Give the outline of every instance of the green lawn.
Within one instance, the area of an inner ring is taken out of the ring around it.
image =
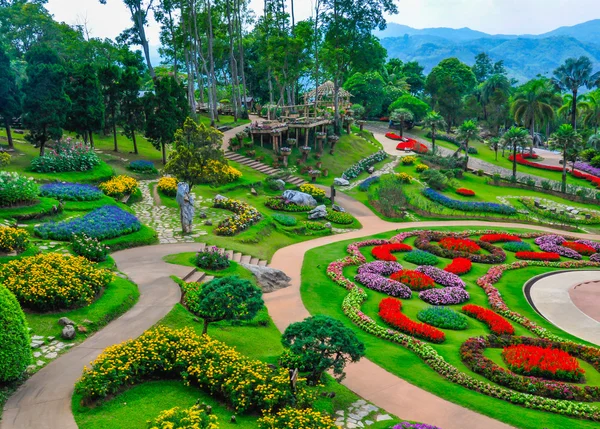
[[[347,255],[345,248],[352,240],[326,246],[307,252],[304,260],[301,289],[303,301],[311,314],[326,314],[341,320],[355,331],[367,347],[367,357],[389,371],[424,389],[448,400],[521,428],[564,427],[593,428],[597,425],[588,421],[580,421],[555,414],[525,409],[469,390],[446,380],[421,361],[416,355],[396,344],[374,337],[357,328],[342,312],[341,304],[348,291],[336,285],[327,277],[325,272],[328,262]],[[497,286],[508,306],[513,310],[521,313],[540,325],[567,339],[577,339],[553,326],[531,309],[522,292],[523,283],[533,276],[549,270],[542,267],[531,267],[507,272]],[[469,318],[469,328],[465,331],[444,330],[447,338],[445,343],[432,345],[447,361],[462,371],[478,379],[484,379],[473,373],[462,363],[458,351],[459,345],[467,338],[488,333],[484,324]],[[467,282],[467,289],[471,296],[470,303],[488,307],[486,294],[475,284],[475,280],[486,272],[490,265],[474,264],[473,270],[462,278]],[[377,313],[379,302],[385,295],[365,288],[368,298],[361,310],[383,325]],[[415,296],[409,300],[403,300],[403,313],[415,321],[418,310],[429,306]],[[591,385],[600,385],[600,376],[595,370],[588,380]],[[517,335],[532,335],[529,331],[513,323]],[[349,267],[345,269],[345,277],[352,278],[358,267]],[[412,269],[414,265],[404,260],[401,254],[397,254],[399,260],[405,268]],[[371,261],[370,248],[363,248],[362,252]],[[392,234],[378,234],[375,238],[389,238]],[[508,252],[508,263],[515,260],[512,252]],[[439,267],[444,266],[451,261],[442,258]],[[444,230],[462,230],[465,228],[447,228]],[[404,241],[409,244],[415,242],[412,238]],[[315,265],[314,260],[324,261]],[[450,306],[457,310],[461,306]]]

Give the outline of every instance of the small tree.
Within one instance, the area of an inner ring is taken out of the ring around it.
[[[559,127],[559,129],[552,135],[550,143],[552,148],[561,151],[563,156],[563,165],[562,178],[561,191],[566,193],[567,167],[567,159],[574,148],[578,147],[582,139],[581,135],[569,124],[564,124]]]
[[[495,160],[498,161],[498,152],[501,146],[502,146],[501,141],[501,139],[497,137],[492,137],[488,143],[489,148],[494,151],[495,155]]]
[[[14,148],[11,130],[11,122],[14,117],[18,116],[21,108],[19,88],[16,83],[15,73],[11,69],[10,59],[0,45],[0,115],[3,119],[7,135],[8,145],[10,149]]]
[[[121,75],[119,83],[120,100],[119,101],[120,106],[117,121],[121,125],[124,134],[127,138],[131,139],[134,147],[134,153],[138,155],[138,150],[136,138],[136,132],[144,130],[145,123],[144,108],[142,101],[139,96],[139,92],[141,87],[140,76],[138,70],[134,67],[128,67]]]
[[[403,137],[403,131],[405,122],[412,121],[414,117],[413,113],[409,110],[405,108],[401,108],[393,111],[390,118],[394,122],[398,122],[400,127],[400,136]]]
[[[464,170],[467,171],[469,158],[468,151],[469,153],[469,142],[472,140],[480,140],[479,131],[477,125],[474,120],[466,120],[459,126],[458,131],[458,139],[463,142],[453,155],[453,156],[457,156],[460,151],[464,149],[466,158],[464,165]]]
[[[345,376],[344,369],[348,362],[357,362],[365,353],[365,347],[352,330],[346,327],[339,321],[328,316],[319,315],[307,318],[303,321],[294,323],[288,326],[282,336],[282,343],[284,347],[288,347],[291,353],[299,358],[305,368],[309,368],[310,373],[308,377],[309,382],[315,384],[319,382],[324,372],[331,368],[340,381]]]
[[[433,111],[428,113],[424,120],[424,127],[430,129],[431,133],[432,147],[432,152],[435,156],[436,150],[435,141],[437,134],[437,130],[443,129],[447,126],[446,122],[442,116],[437,112]]]
[[[253,285],[250,281],[234,276],[220,278],[215,279],[205,284],[192,283],[186,286],[184,301],[190,311],[204,320],[203,334],[206,334],[210,323],[221,321],[252,320],[263,307],[262,290]]]
[[[512,149],[513,155],[513,166],[512,173],[513,181],[516,181],[517,165],[517,148],[520,146],[522,149],[526,145],[530,144],[531,138],[528,131],[523,128],[513,126],[503,135],[502,140],[502,144]]]

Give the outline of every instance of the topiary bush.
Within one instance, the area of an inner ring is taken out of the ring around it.
[[[529,243],[520,241],[522,242],[508,242],[503,245],[503,249],[506,250],[514,252],[525,251],[531,251],[532,247]]]
[[[25,316],[16,298],[8,289],[0,284],[0,328],[0,368],[0,383],[12,381],[18,379],[30,363],[32,358],[31,351],[30,340],[27,326]]]
[[[427,265],[431,266],[439,264],[439,259],[434,255],[428,252],[419,250],[413,250],[413,251],[406,253],[404,259],[409,262],[413,263],[416,265]]]
[[[333,211],[328,209],[325,219],[333,223],[337,224],[348,225],[354,223],[354,218],[351,214],[344,212]]]
[[[439,328],[455,330],[464,330],[467,328],[468,324],[467,318],[461,314],[447,307],[429,307],[422,310],[417,313],[417,317],[420,321]]]

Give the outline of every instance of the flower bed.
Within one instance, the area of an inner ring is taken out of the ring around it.
[[[281,211],[296,212],[305,212],[309,211],[314,208],[310,206],[304,206],[296,204],[286,200],[282,197],[270,197],[265,201],[265,205],[273,210]]]
[[[584,179],[590,182],[598,187],[600,187],[600,178],[590,174],[581,172],[576,170],[571,170],[571,174],[575,177]]]
[[[354,280],[372,290],[378,291],[394,297],[409,299],[412,295],[410,288],[398,281],[385,277],[381,274],[375,273],[368,271],[359,271],[359,272],[354,278]]]
[[[574,164],[575,169],[580,170],[593,176],[600,178],[600,168],[593,167],[592,165],[586,162],[579,161]]]
[[[441,343],[445,341],[445,334],[440,330],[426,324],[413,321],[403,314],[401,313],[402,303],[400,300],[393,298],[384,298],[379,305],[379,316],[387,323],[393,326],[401,331],[413,336],[420,338],[436,343]]]
[[[396,262],[386,261],[375,261],[360,265],[357,270],[359,274],[365,273],[369,273],[378,274],[384,276],[388,276],[394,273],[403,269],[402,265]]]
[[[164,176],[159,179],[157,186],[159,191],[168,196],[175,197],[177,193],[177,189],[178,181],[173,177]]]
[[[438,268],[430,266],[420,266],[415,270],[422,273],[433,279],[435,282],[445,287],[457,287],[466,288],[465,282],[459,277],[457,275]]]
[[[28,245],[29,241],[29,235],[27,230],[23,229],[4,226],[0,226],[0,252],[8,253],[14,251],[19,253],[26,249]]]
[[[522,241],[520,237],[510,234],[500,233],[495,234],[485,234],[481,236],[480,241],[491,243],[508,242],[520,242]]]
[[[390,244],[385,244],[374,247],[371,252],[372,256],[379,260],[386,261],[397,261],[397,258],[391,253],[396,252],[408,252],[412,250],[412,247],[406,244],[402,243],[394,243]]]
[[[69,201],[89,201],[101,199],[103,195],[101,190],[95,186],[85,184],[69,183],[53,183],[42,185],[40,189],[40,195],[44,197],[49,197]]]
[[[0,171],[0,207],[9,207],[22,204],[29,204],[35,201],[39,193],[39,187],[31,177],[22,176],[15,172]]]
[[[563,243],[567,240],[563,237],[558,235],[544,235],[535,239],[535,243],[539,246],[541,250],[545,252],[556,253],[562,256],[574,259],[582,259],[582,256],[576,251],[570,248],[563,246]]]
[[[399,424],[394,426],[392,429],[442,429],[438,427],[431,425],[420,423],[411,423],[407,421],[403,422]]]
[[[228,255],[224,253],[224,251],[216,246],[210,246],[196,254],[195,263],[199,268],[213,270],[222,270],[228,268],[230,265],[230,261]]]
[[[562,247],[566,247],[576,252],[581,255],[587,256],[591,256],[592,254],[596,253],[596,249],[593,247],[583,243],[568,241],[566,241],[562,243]]]
[[[183,409],[176,407],[162,411],[155,419],[147,422],[147,429],[154,429],[219,429],[218,418],[204,407],[197,404],[189,408]]]
[[[463,258],[455,258],[451,263],[444,268],[445,271],[458,275],[466,274],[471,271],[472,267],[472,263],[469,259]]]
[[[452,237],[445,237],[439,241],[438,245],[442,248],[448,250],[456,252],[477,253],[481,252],[481,247],[477,243],[472,240],[468,239]]]
[[[330,417],[318,411],[310,409],[303,409],[287,407],[275,414],[264,416],[257,420],[258,429],[278,429],[282,428],[291,429],[339,429],[334,420]]]
[[[129,176],[124,175],[120,175],[100,184],[99,187],[105,194],[114,198],[122,198],[126,195],[131,194],[138,188],[138,184],[137,180]]]
[[[441,289],[435,289],[425,290],[419,293],[419,298],[424,301],[432,305],[454,305],[466,302],[470,297],[464,288],[460,287],[448,287]]]
[[[409,174],[405,172],[401,172],[403,173],[396,174],[395,177],[402,183],[407,183],[407,184],[412,182],[414,178]]]
[[[397,145],[396,150],[411,151],[418,153],[423,154],[427,153],[429,149],[426,145],[416,141],[416,140],[408,138],[406,142],[402,142]]]
[[[469,316],[474,318],[486,324],[492,333],[498,335],[514,335],[514,327],[506,320],[501,316],[491,310],[475,305],[469,304],[462,307],[462,311]]]
[[[392,140],[401,141],[403,140],[403,137],[400,136],[393,132],[387,132],[384,136]]]
[[[468,197],[475,196],[475,192],[472,190],[465,188],[459,188],[455,190],[458,195],[466,196]]]
[[[514,241],[516,242],[507,242],[507,243],[503,245],[503,249],[506,250],[514,252],[525,251],[531,251],[532,247],[529,243],[525,242],[518,242]]]
[[[215,234],[225,236],[233,236],[245,230],[262,219],[262,216],[258,210],[246,203],[241,201],[227,198],[221,196],[214,199],[213,207],[228,210],[234,212],[234,215],[226,218],[220,222],[214,230]]]
[[[516,154],[516,162],[519,164],[528,166],[541,169],[552,171],[562,171],[564,167],[560,166],[551,166],[529,161],[525,158],[529,158],[528,154]],[[508,157],[511,162],[514,158],[512,154]],[[537,159],[537,156],[533,157]]]
[[[31,165],[31,171],[45,173],[81,171],[88,171],[101,163],[100,159],[91,146],[81,142],[74,142],[70,139],[66,139],[65,141],[57,142],[54,148],[48,148],[43,156],[38,157],[32,160]]]
[[[523,251],[519,251],[514,254],[517,259],[529,260],[546,261],[556,261],[560,260],[560,254],[553,252],[537,252]]]
[[[421,291],[435,287],[434,280],[430,277],[418,271],[410,270],[403,269],[392,274],[390,278],[401,283],[406,285],[411,289],[417,291]]]
[[[428,324],[442,329],[461,330],[467,329],[468,323],[466,318],[458,312],[446,307],[428,307],[428,308],[421,310],[417,313],[417,318],[421,321]]]
[[[343,178],[347,180],[353,179],[357,177],[364,171],[369,167],[387,158],[388,154],[382,150],[362,159],[355,164],[348,168],[342,175]]]
[[[369,190],[370,186],[379,182],[381,178],[380,176],[371,176],[360,183],[359,187],[358,185],[359,190],[365,192]]]
[[[484,202],[475,202],[456,200],[450,198],[431,188],[427,188],[423,190],[423,195],[427,198],[433,201],[453,210],[459,210],[469,212],[480,212],[493,213],[505,215],[512,215],[516,213],[516,209],[510,206],[501,204]]]
[[[512,371],[518,374],[556,380],[575,382],[581,382],[585,372],[579,365],[578,360],[563,350],[529,345],[520,344],[504,347],[502,354],[503,360]]]
[[[90,237],[100,240],[122,236],[140,230],[141,225],[136,216],[116,206],[105,206],[92,211],[83,216],[59,222],[48,222],[34,228],[35,232],[40,238],[58,240],[69,241],[73,235],[81,234],[85,234]]]
[[[329,221],[336,224],[347,225],[354,223],[354,217],[350,214],[346,212],[340,212],[328,209],[327,210],[327,214],[324,218]]]
[[[429,231],[420,231],[413,245],[419,249],[432,253],[441,257],[454,259],[455,258],[465,258],[477,263],[481,263],[494,264],[506,261],[506,255],[503,250],[489,243],[481,241],[474,241],[478,246],[490,254],[476,254],[468,252],[450,250],[442,248],[433,242],[438,242],[445,238],[449,237],[460,238],[460,236],[455,234],[445,234]]]
[[[95,238],[86,236],[84,233],[77,235],[73,235],[72,240],[72,248],[74,253],[80,256],[82,256],[94,262],[101,262],[106,260],[109,252],[109,247],[104,245]]]
[[[400,160],[402,164],[406,166],[411,165],[413,165],[417,160],[416,156],[408,155],[407,156],[403,156]]]
[[[326,195],[325,191],[312,184],[307,183],[300,186],[299,190],[302,192],[312,196],[318,201],[323,201],[326,196]]]
[[[420,250],[412,250],[405,255],[404,259],[409,262],[413,263],[416,265],[431,265],[431,266],[439,264],[439,259],[434,255],[428,252]]]
[[[130,162],[128,168],[131,170],[138,173],[149,174],[157,174],[158,172],[153,162],[145,160],[137,160]]]
[[[47,253],[15,260],[0,266],[0,282],[12,292],[23,307],[38,311],[49,311],[72,308],[90,304],[102,289],[106,287],[112,279],[112,274],[106,270],[98,269],[84,257],[65,255],[57,253]]]

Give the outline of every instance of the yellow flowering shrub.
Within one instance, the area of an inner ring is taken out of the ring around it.
[[[332,418],[320,412],[310,409],[300,409],[287,407],[273,415],[266,415],[258,420],[259,429],[278,429],[282,428],[297,429],[340,429]]]
[[[27,246],[29,242],[29,236],[28,232],[24,229],[8,227],[4,226],[0,226],[0,252],[10,252],[15,251],[20,252],[24,250]]]
[[[425,171],[429,169],[429,166],[421,163],[421,164],[416,165],[416,171],[420,173]]]
[[[124,175],[120,175],[100,184],[99,187],[106,195],[116,198],[121,198],[126,195],[134,192],[138,187],[138,183],[136,179],[132,177]]]
[[[1,152],[0,153],[0,167],[4,167],[10,164],[11,160],[11,155],[8,153],[3,151]]]
[[[46,311],[71,308],[90,304],[103,288],[107,286],[112,279],[112,273],[106,270],[97,268],[86,258],[79,256],[64,255],[57,253],[47,253],[11,261],[0,267],[0,282],[12,292],[23,307],[41,311]]]
[[[413,179],[413,177],[407,173],[403,172],[396,175],[396,176],[401,182],[406,183],[411,183]]]
[[[417,158],[416,157],[412,155],[407,155],[409,156],[403,156],[401,159],[401,163],[404,165],[410,165],[414,164],[417,160]]]
[[[198,405],[195,405],[189,408],[183,409],[176,407],[168,410],[162,411],[156,419],[148,422],[148,429],[219,429],[217,416],[208,412],[206,408]]]
[[[137,339],[109,347],[93,362],[91,368],[85,368],[82,376],[77,383],[75,389],[87,403],[115,394],[127,387],[149,379],[182,377],[187,384],[198,386],[211,394],[221,397],[239,412],[250,410],[260,410],[268,412],[282,408],[292,401],[293,396],[290,390],[288,371],[284,368],[273,370],[264,362],[248,358],[221,342],[212,339],[206,335],[200,336],[189,328],[177,330],[159,326],[157,329],[146,332]],[[299,379],[297,386],[297,400],[300,405],[308,404],[316,399],[314,394],[306,388],[306,379]]]
[[[203,183],[224,184],[235,181],[242,177],[242,173],[235,168],[223,162],[213,160],[209,160],[203,171],[202,180]]]
[[[175,196],[177,193],[177,186],[178,182],[176,178],[164,176],[160,178],[157,185],[159,190],[166,195],[171,196]]]
[[[214,207],[228,210],[234,212],[234,215],[227,217],[220,222],[214,230],[215,234],[223,236],[233,236],[245,230],[262,219],[262,215],[257,209],[242,201],[219,196],[214,199]]]
[[[301,192],[308,194],[312,196],[318,201],[322,201],[325,197],[326,196],[325,191],[312,184],[303,184],[299,188]]]

